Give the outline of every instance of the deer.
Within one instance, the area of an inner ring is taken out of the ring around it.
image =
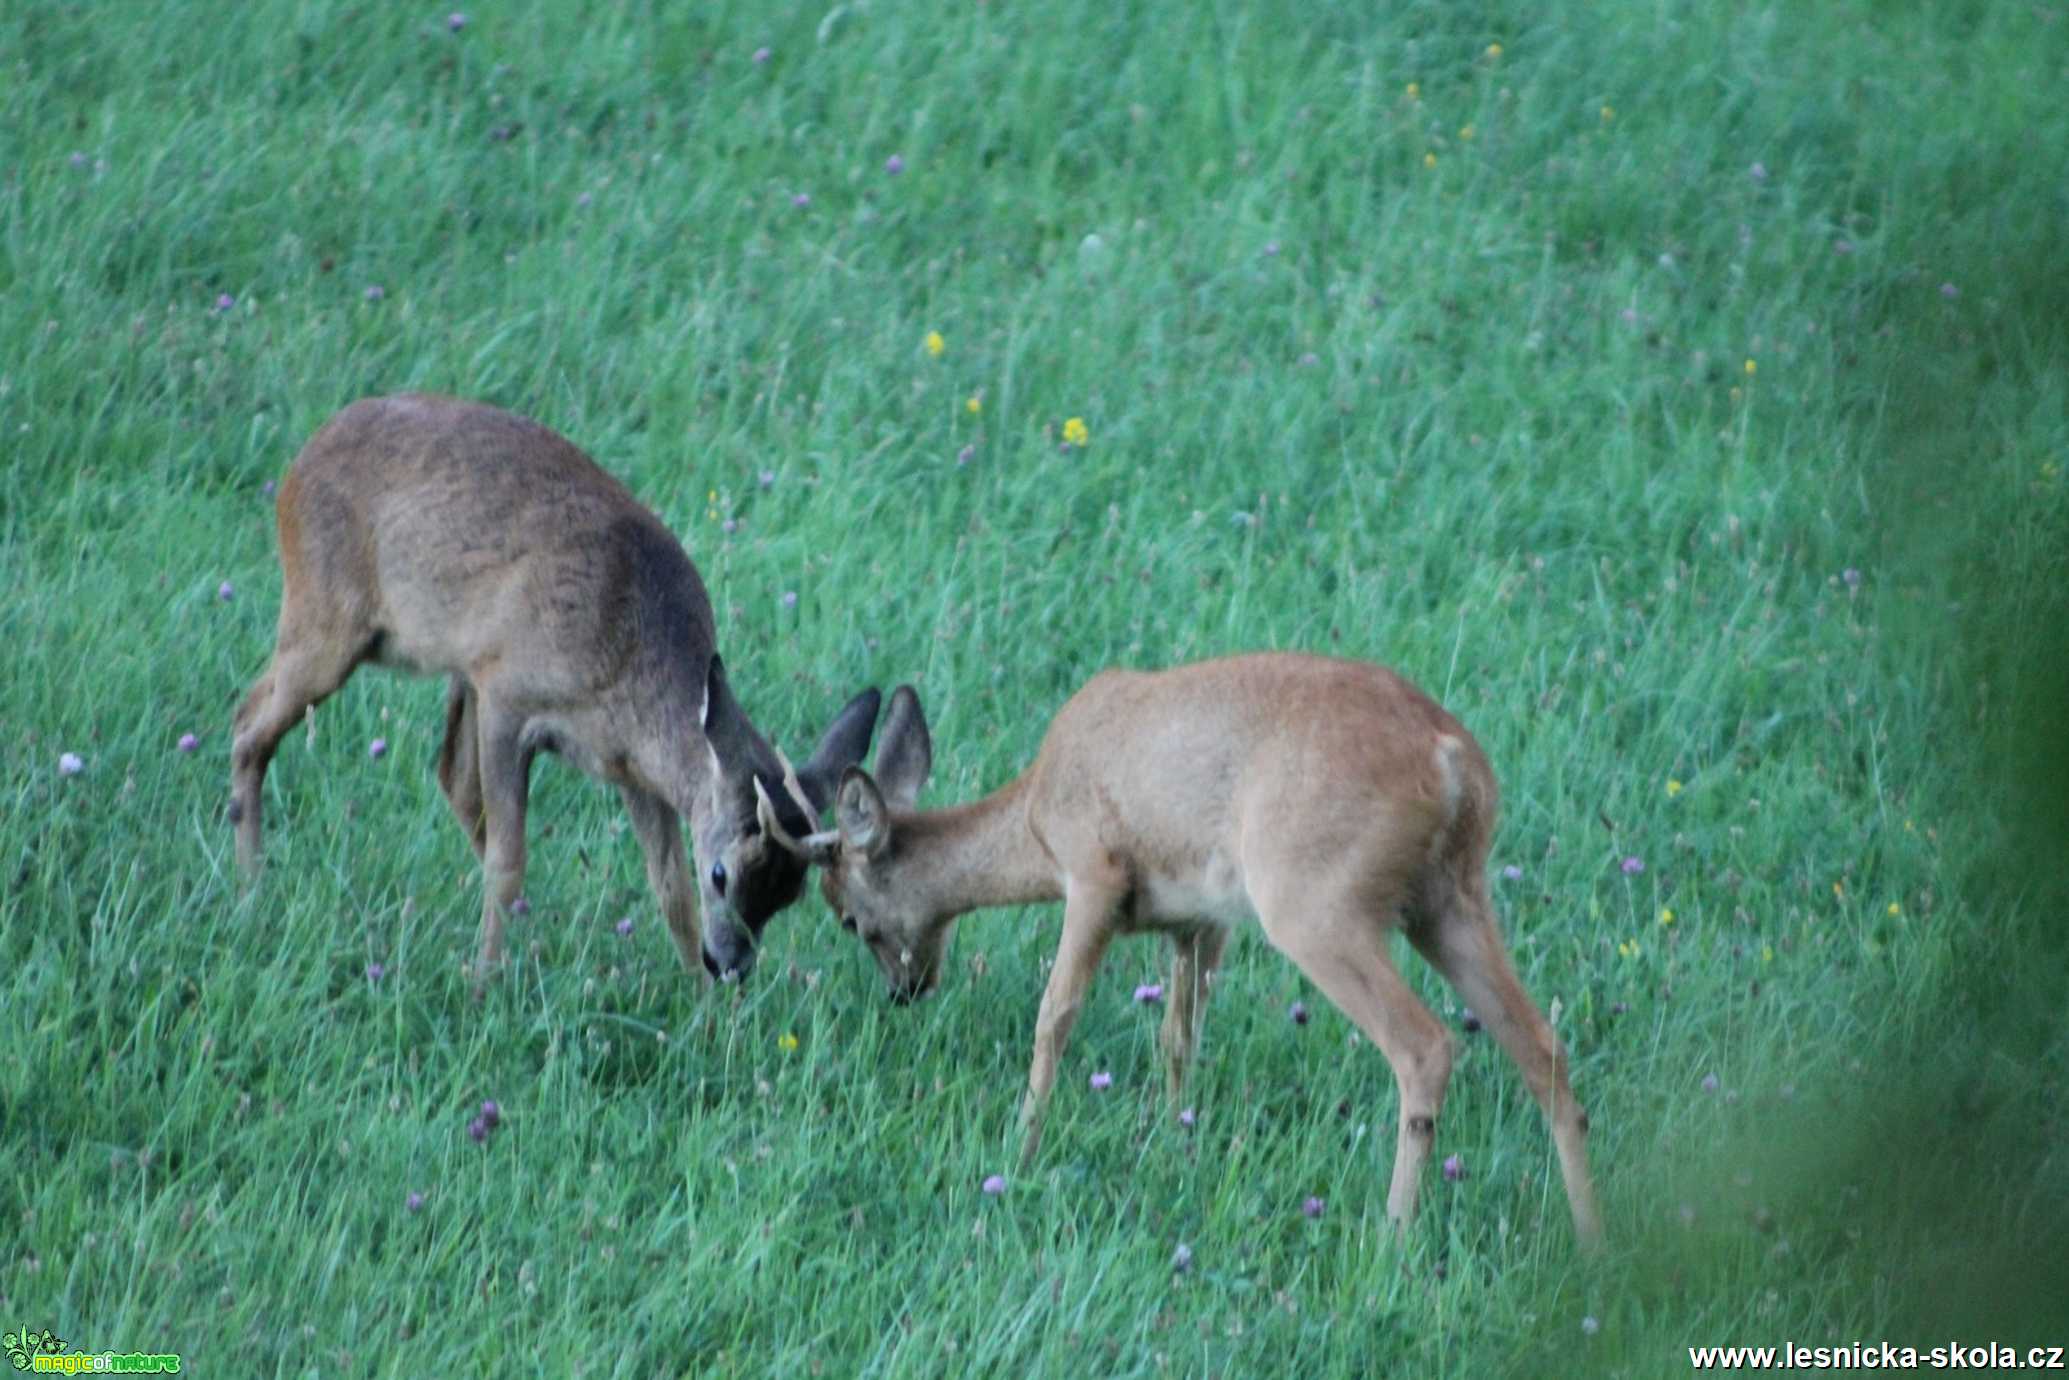
[[[667,525],[574,444],[538,422],[486,404],[423,393],[360,399],[334,415],[305,444],[278,485],[275,509],[282,583],[275,650],[234,714],[229,817],[246,886],[260,875],[263,778],[282,738],[366,662],[449,679],[437,781],[483,872],[476,987],[502,965],[504,918],[522,905],[528,787],[534,757],[548,752],[618,791],[644,855],[646,873],[685,971],[706,981],[746,977],[768,920],[802,894],[807,866],[761,828],[765,810],[791,831],[815,829],[843,771],[867,753],[881,698],[865,688],[840,710],[800,769],[762,737],[735,696],[715,644],[715,615],[698,571]],[[692,882],[682,843],[684,817],[705,870]]]
[[[1093,676],[1053,717],[1031,766],[1015,779],[970,804],[919,811],[916,800],[932,765],[932,741],[913,687],[895,689],[880,732],[874,773],[851,765],[838,781],[832,829],[797,837],[770,792],[757,796],[765,831],[820,869],[822,894],[842,926],[869,947],[893,1000],[905,1004],[936,990],[954,921],[974,909],[1063,901],[1061,937],[1041,1000],[1021,1117],[1023,1170],[1034,1161],[1059,1060],[1101,960],[1116,934],[1161,932],[1172,945],[1167,1004],[1158,1039],[1174,1106],[1196,1052],[1209,987],[1233,930],[1253,922],[1384,1055],[1399,1088],[1397,1144],[1385,1212],[1399,1232],[1410,1225],[1453,1063],[1451,1036],[1404,980],[1390,955],[1389,933],[1398,927],[1480,1018],[1519,1067],[1552,1132],[1578,1241],[1592,1249],[1603,1234],[1584,1149],[1589,1120],[1570,1088],[1565,1052],[1524,989],[1501,938],[1485,875],[1499,798],[1487,756],[1457,719],[1400,674],[1376,664],[1279,651],[1235,656],[1152,671],[1110,669]]]

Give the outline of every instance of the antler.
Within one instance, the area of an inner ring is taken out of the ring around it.
[[[784,827],[760,777],[755,776],[753,782],[758,802],[757,808],[759,821],[770,838],[788,851],[810,863],[825,864],[831,860],[839,844],[839,831],[815,831],[800,841]],[[786,789],[790,791],[795,801],[804,809],[807,820],[816,823],[808,801],[806,800],[787,759],[781,759],[784,769]]]

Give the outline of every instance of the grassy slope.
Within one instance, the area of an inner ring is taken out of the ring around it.
[[[1901,1337],[1920,1284],[1866,1262],[1860,1166],[1830,1148],[1874,1069],[1950,1042],[1943,998],[1977,934],[2018,936],[2040,903],[1990,863],[2005,795],[1950,749],[2002,730],[2061,573],[2065,451],[2061,198],[2063,27],[2022,6],[1605,5],[1551,22],[1526,5],[859,8],[548,6],[470,16],[257,3],[210,17],[33,2],[0,16],[0,570],[6,643],[0,733],[0,1150],[0,1313],[94,1347],[178,1349],[211,1371],[373,1373],[551,1357],[591,1373],[1482,1372],[1540,1349],[1639,1375],[1676,1372],[1683,1343]],[[932,800],[961,799],[1015,772],[1061,698],[1095,668],[1282,645],[1387,659],[1443,696],[1485,741],[1505,784],[1506,920],[1532,992],[1559,1003],[1619,1249],[1577,1268],[1545,1136],[1514,1072],[1484,1040],[1467,1040],[1439,1141],[1468,1165],[1399,1250],[1381,1228],[1393,1093],[1382,1062],[1262,944],[1239,944],[1209,1019],[1191,1135],[1160,1106],[1152,1018],[1127,998],[1162,962],[1146,940],[1118,946],[1072,1047],[1041,1166],[994,1202],[976,1186],[1003,1169],[1053,912],[972,918],[941,999],[898,1013],[813,899],[773,929],[773,958],[745,992],[703,996],[677,972],[610,796],[550,766],[536,776],[528,962],[482,1009],[459,981],[478,885],[433,784],[440,688],[371,674],[352,682],[275,768],[267,886],[239,900],[222,820],[229,708],[266,656],[277,584],[263,482],[345,400],[423,386],[516,406],[575,437],[672,521],[717,593],[724,649],[756,717],[795,747],[860,683],[918,683],[940,744]],[[1982,1076],[1998,1114],[2060,1131],[2060,1044]],[[2039,1151],[1974,1166],[1990,1222],[2007,1234],[2062,1182]],[[484,1151],[462,1129],[480,1097],[500,1099],[507,1126]]]

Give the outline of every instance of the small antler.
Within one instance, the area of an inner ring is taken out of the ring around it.
[[[825,864],[833,858],[839,843],[838,831],[814,831],[800,841],[783,826],[767,790],[760,777],[756,776],[753,782],[758,802],[758,817],[762,827],[778,845],[809,863]],[[784,763],[786,786],[804,809],[808,820],[814,819],[809,805],[805,800],[786,759]]]

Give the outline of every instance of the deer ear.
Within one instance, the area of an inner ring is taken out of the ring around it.
[[[843,846],[858,850],[864,857],[877,858],[889,847],[891,836],[889,808],[875,782],[862,768],[850,766],[842,775],[836,801],[836,819]]]
[[[745,780],[755,768],[755,733],[744,711],[732,694],[719,656],[714,652],[709,661],[700,725],[718,766],[721,777],[730,780]]]
[[[872,686],[858,694],[841,710],[820,740],[812,756],[797,772],[798,783],[812,809],[823,814],[831,802],[842,772],[848,767],[860,763],[868,750],[875,727],[881,700],[879,691]]]
[[[931,769],[931,738],[918,696],[910,685],[901,685],[893,693],[876,756],[876,773],[886,797],[900,809],[912,810]]]

